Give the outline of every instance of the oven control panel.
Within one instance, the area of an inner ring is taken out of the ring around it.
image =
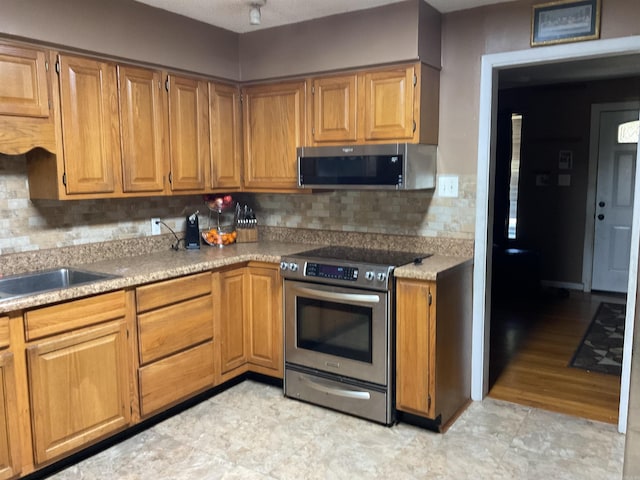
[[[296,280],[305,280],[319,283],[349,286],[355,288],[360,287],[380,291],[388,290],[393,268],[369,265],[360,265],[356,263],[342,262],[328,263],[316,261],[310,261],[289,258],[281,260],[280,267],[282,278]]]
[[[355,267],[315,263],[306,263],[305,275],[311,277],[327,278],[327,279],[351,281],[357,281],[358,277],[359,269]]]

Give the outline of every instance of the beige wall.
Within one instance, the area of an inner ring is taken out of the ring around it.
[[[440,173],[476,173],[477,164],[478,118],[481,56],[487,54],[529,49],[530,35],[531,5],[539,1],[525,0],[447,14],[442,18],[442,61],[440,103],[440,156],[438,167]],[[604,0],[602,10],[601,38],[613,38],[640,34],[640,0]]]
[[[238,34],[129,0],[2,0],[0,7],[0,34],[35,40],[45,43],[73,48],[163,66],[234,80],[239,79],[238,56]]]
[[[247,33],[240,36],[240,59],[241,77],[243,81],[283,77],[403,61],[416,61],[420,52],[424,61],[439,67],[440,58],[439,27],[440,15],[421,0],[409,0],[401,3],[289,25]],[[418,36],[418,22],[423,21],[429,26],[431,33]]]

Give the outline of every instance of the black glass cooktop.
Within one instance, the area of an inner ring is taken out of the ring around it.
[[[424,253],[406,252],[349,247],[335,246],[328,246],[302,252],[295,255],[296,257],[306,259],[310,258],[319,259],[356,262],[377,265],[386,265],[395,267],[415,262],[420,263],[421,260],[430,256],[432,254]]]

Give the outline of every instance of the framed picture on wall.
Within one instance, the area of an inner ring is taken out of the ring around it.
[[[537,46],[596,39],[600,37],[601,0],[562,0],[543,4],[533,5],[532,10],[531,37],[531,46]]]

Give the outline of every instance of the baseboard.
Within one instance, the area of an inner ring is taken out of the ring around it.
[[[582,283],[567,282],[547,280],[541,280],[540,284],[544,287],[557,288],[561,288],[565,289],[583,291],[584,289],[584,284]]]

